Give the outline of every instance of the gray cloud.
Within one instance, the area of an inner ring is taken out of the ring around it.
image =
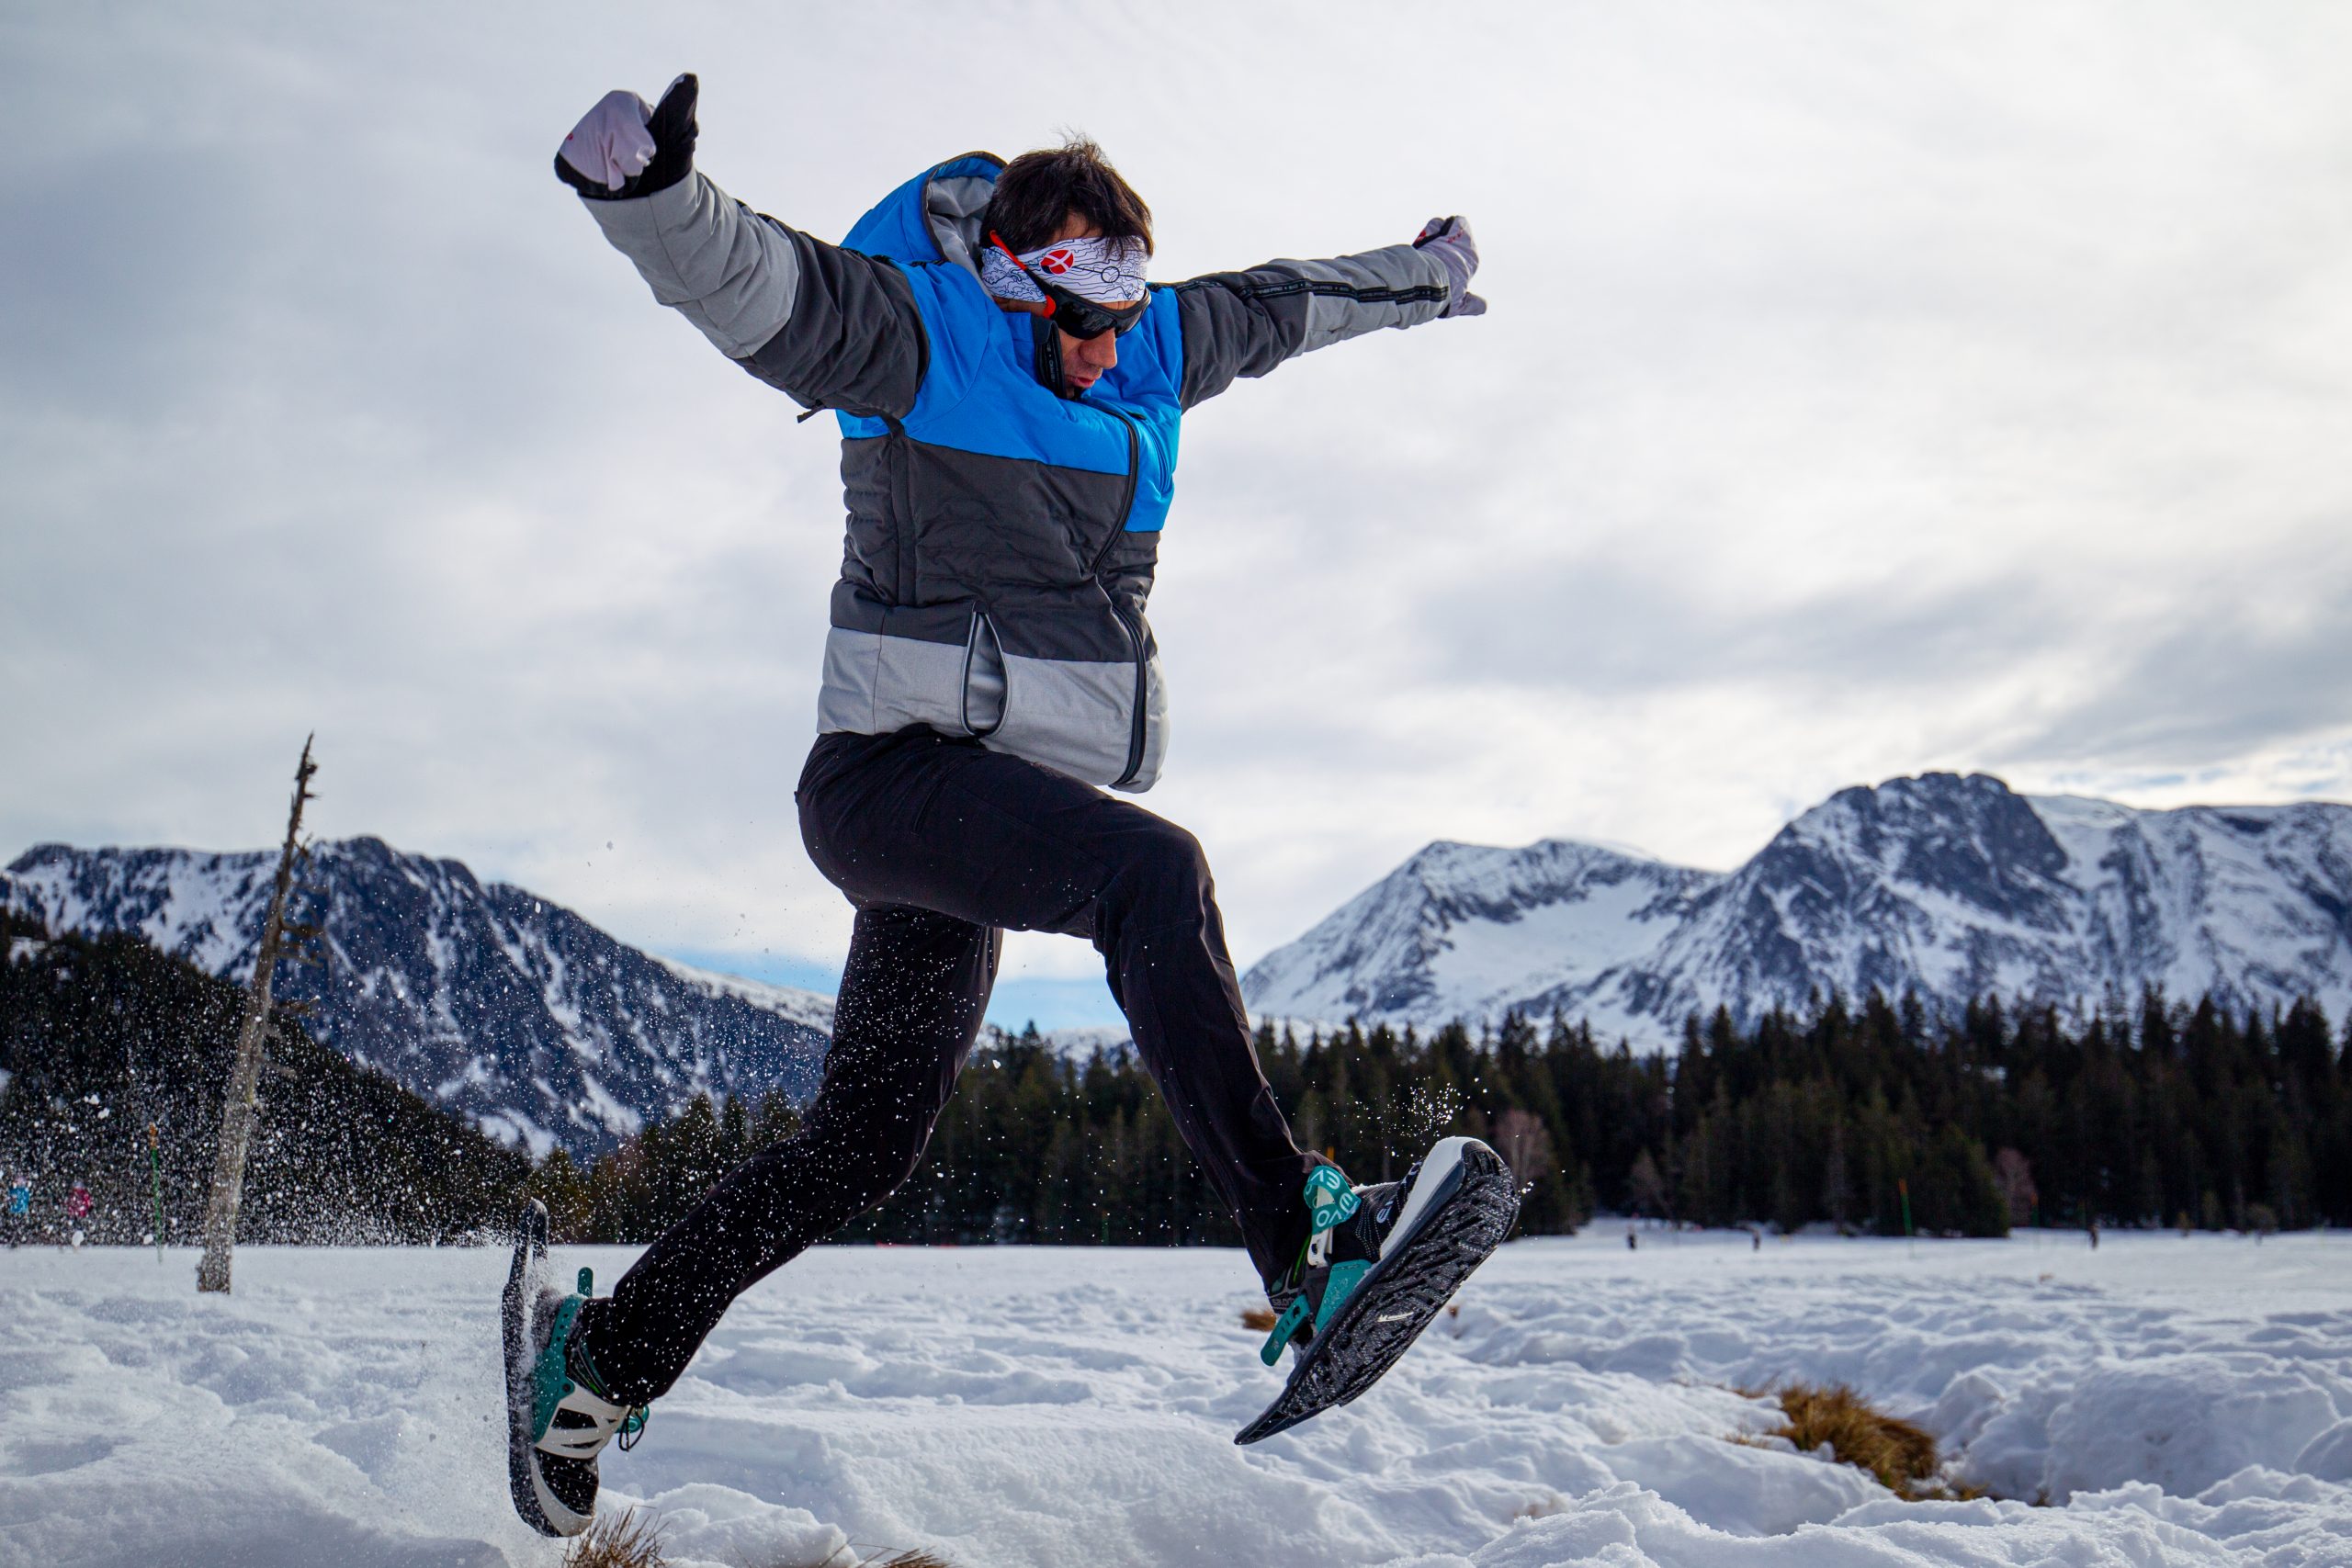
[[[2109,682],[2011,748],[2018,756],[2116,770],[2172,768],[2197,772],[2264,747],[2352,730],[2352,581],[2338,577],[2315,610],[2282,615],[2259,603],[2218,605],[2203,611],[2186,603],[2183,617],[2149,629],[2144,644],[2126,650]]]

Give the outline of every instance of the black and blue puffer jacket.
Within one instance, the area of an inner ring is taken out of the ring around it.
[[[697,173],[649,197],[582,203],[654,289],[754,376],[840,419],[848,531],[841,578],[833,590],[820,714],[821,730],[885,733],[919,724],[1030,759],[1095,784],[1141,792],[1157,780],[1167,750],[1167,703],[1146,607],[1172,489],[1182,412],[1243,377],[1261,376],[1289,357],[1379,327],[1417,325],[1445,311],[1449,283],[1439,261],[1406,243],[1330,261],[1285,261],[1153,288],[1142,322],[1117,341],[1118,363],[1080,397],[1061,396],[1055,329],[1043,318],[1000,309],[978,282],[979,223],[1002,161],[977,152],[939,164],[890,193],[835,247],[748,209]]]

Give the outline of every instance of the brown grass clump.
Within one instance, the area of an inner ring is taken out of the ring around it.
[[[838,1553],[818,1563],[777,1562],[765,1568],[956,1568],[948,1561],[923,1549],[911,1549],[887,1555],[855,1555],[845,1558]],[[852,1546],[844,1550],[855,1554],[864,1549]]]
[[[1770,1435],[1789,1438],[1799,1450],[1809,1451],[1829,1443],[1838,1460],[1869,1472],[1889,1489],[1906,1495],[1935,1474],[1939,1461],[1935,1438],[1915,1424],[1882,1413],[1845,1384],[1820,1386],[1797,1384],[1780,1390],[1778,1397],[1787,1420]]]
[[[1951,1484],[1936,1479],[1940,1461],[1935,1438],[1920,1427],[1881,1412],[1847,1385],[1791,1384],[1774,1391],[1738,1391],[1752,1397],[1776,1397],[1787,1419],[1764,1436],[1785,1438],[1801,1451],[1813,1451],[1829,1444],[1838,1461],[1869,1472],[1884,1486],[1908,1500],[1951,1499],[1965,1500],[1985,1495],[1982,1489],[1965,1483]]]
[[[667,1568],[658,1529],[652,1520],[633,1510],[625,1514],[598,1516],[588,1530],[574,1540],[564,1558],[564,1568]],[[820,1563],[797,1562],[771,1563],[767,1568],[955,1568],[951,1562],[919,1548],[891,1554],[842,1558],[839,1553]]]
[[[633,1510],[619,1514],[599,1514],[586,1531],[574,1539],[564,1558],[564,1568],[662,1568],[666,1561],[662,1551],[659,1533],[651,1520]]]

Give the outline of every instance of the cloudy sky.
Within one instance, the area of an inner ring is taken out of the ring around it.
[[[899,179],[968,147],[1011,153],[1075,126],[1102,141],[1159,215],[1160,277],[1394,243],[1443,211],[1475,220],[1491,314],[1340,345],[1194,414],[1153,608],[1175,698],[1175,751],[1150,805],[1202,834],[1243,962],[1288,939],[1427,840],[1595,837],[1726,868],[1834,788],[1938,767],[2148,805],[2352,797],[2352,15],[2334,6],[1552,4],[1503,7],[1206,6],[45,6],[0,4],[0,72],[11,128],[0,203],[0,859],[40,840],[250,848],[274,838],[295,752],[317,730],[322,835],[373,834],[534,888],[650,949],[805,984],[836,974],[848,909],[806,862],[792,818],[841,525],[833,439],[659,308],[548,170],[554,145],[602,91],[702,74],[701,168],[752,205],[831,238]],[[1090,949],[1043,937],[1016,942],[999,1018],[1106,1018]]]

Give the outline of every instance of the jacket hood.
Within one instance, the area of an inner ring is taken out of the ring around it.
[[[909,264],[951,262],[978,276],[978,255],[981,245],[980,221],[1005,161],[990,153],[975,151],[936,164],[894,189],[857,221],[842,243],[845,248]]]

